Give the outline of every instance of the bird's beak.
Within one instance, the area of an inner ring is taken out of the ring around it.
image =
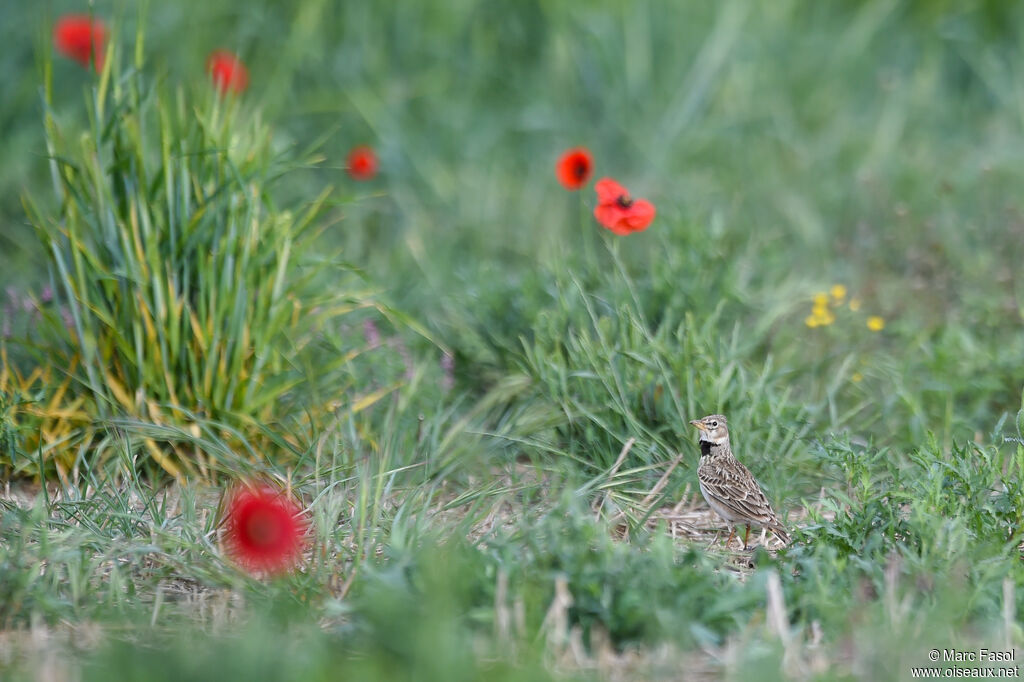
[[[693,426],[699,429],[703,429],[704,425],[703,421],[699,419],[694,419],[696,420],[691,420],[689,423]]]

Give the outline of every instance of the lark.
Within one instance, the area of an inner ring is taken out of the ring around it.
[[[726,542],[727,547],[735,534],[735,525],[746,525],[746,531],[743,538],[743,548],[746,549],[751,525],[764,528],[773,532],[784,543],[789,544],[790,537],[786,529],[778,519],[764,493],[748,469],[737,460],[731,449],[726,417],[717,413],[689,422],[698,429],[701,457],[697,473],[701,491],[709,506],[730,525],[730,535]]]

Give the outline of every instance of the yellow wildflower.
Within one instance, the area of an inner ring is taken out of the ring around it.
[[[828,309],[815,306],[811,315],[805,319],[805,323],[808,327],[812,328],[831,325],[836,319],[834,314]]]
[[[849,301],[850,310],[855,312],[860,310],[861,306],[861,302],[859,298],[853,297]]]
[[[872,331],[876,332],[880,331],[884,329],[885,323],[884,319],[879,316],[870,316],[867,320],[867,327]]]
[[[841,284],[836,284],[831,287],[830,292],[835,304],[841,303],[845,298],[847,294],[847,288]]]
[[[814,295],[811,313],[805,320],[805,325],[810,328],[830,325],[835,322],[836,318],[834,312],[829,308],[830,298],[829,293],[823,292],[818,292]],[[845,297],[845,288],[841,285],[837,285],[831,288],[832,295],[842,294]],[[837,287],[843,289],[839,292]]]
[[[852,382],[857,383],[861,382],[863,380],[863,376],[860,372],[856,372],[852,374],[851,378]]]

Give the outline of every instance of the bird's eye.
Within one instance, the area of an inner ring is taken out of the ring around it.
[[[716,428],[718,426],[718,422],[716,421],[712,421],[711,424],[712,428]]]

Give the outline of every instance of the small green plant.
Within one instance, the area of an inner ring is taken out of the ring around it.
[[[1024,391],[1022,391],[1021,400],[1021,407],[1016,416],[1016,427],[1018,438],[1023,445],[1024,443]]]
[[[313,227],[329,191],[325,190],[305,207],[279,207],[272,194],[275,178],[312,160],[295,158],[277,146],[271,129],[236,99],[219,97],[211,90],[196,98],[186,90],[169,93],[152,84],[139,57],[131,70],[118,71],[116,52],[90,90],[87,132],[60,125],[51,107],[53,82],[47,82],[46,134],[59,210],[45,213],[30,199],[25,205],[46,248],[59,300],[70,309],[71,327],[54,323],[52,341],[44,349],[52,365],[70,368],[77,381],[70,395],[86,395],[88,412],[99,419],[123,414],[149,422],[193,428],[196,421],[213,420],[252,434],[254,425],[278,416],[289,392],[307,377],[294,358],[334,316],[369,303],[357,297],[319,293],[313,284],[328,260],[312,261]],[[203,468],[202,454],[171,444],[171,453],[147,437],[144,451],[171,474]],[[346,358],[342,355],[316,370],[322,378]]]
[[[24,375],[9,358],[6,346],[0,346],[0,465],[5,475],[23,474],[36,468],[41,458],[48,458],[51,452],[59,449],[74,438],[75,433],[89,423],[91,417],[82,409],[83,397],[68,398],[72,381],[69,375],[59,376],[52,367],[38,367]],[[66,471],[65,463],[58,463],[57,472],[62,476]]]
[[[613,537],[607,524],[595,517],[578,498],[567,494],[553,512],[530,524],[523,524],[515,535],[488,540],[489,548],[508,574],[511,589],[526,596],[528,628],[543,628],[542,620],[551,607],[558,579],[564,579],[568,597],[565,614],[567,628],[580,628],[585,642],[592,642],[603,633],[616,648],[643,642],[674,641],[690,645],[717,642],[729,631],[748,618],[764,598],[760,580],[742,583],[717,570],[719,559],[692,546],[678,547],[666,533],[660,532],[627,543]]]

